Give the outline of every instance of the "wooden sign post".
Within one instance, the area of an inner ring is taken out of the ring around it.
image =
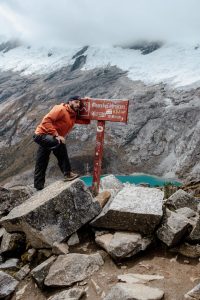
[[[129,100],[112,100],[102,99],[86,98],[82,98],[81,101],[82,106],[79,112],[78,119],[84,119],[97,120],[97,130],[96,139],[95,156],[94,160],[93,179],[93,183],[92,188],[95,194],[98,194],[99,191],[100,179],[102,161],[103,151],[104,136],[105,128],[105,121],[118,122],[122,122],[127,123]]]

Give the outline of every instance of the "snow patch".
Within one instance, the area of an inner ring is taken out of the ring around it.
[[[195,45],[183,43],[172,44],[168,44],[147,55],[142,55],[140,51],[129,49],[124,49],[120,47],[104,46],[90,46],[85,53],[87,57],[86,63],[81,70],[90,70],[98,67],[115,66],[127,72],[128,77],[132,80],[140,80],[145,83],[150,84],[154,84],[162,82],[170,84],[176,87],[183,87],[195,84],[199,86],[200,84],[200,49],[195,47]],[[25,46],[21,46],[4,53],[0,51],[0,69],[18,71],[23,75],[38,74],[47,74],[51,72],[74,63],[74,59],[71,58],[82,48],[78,47],[53,48],[51,49]],[[171,105],[169,101],[168,100],[167,106]]]

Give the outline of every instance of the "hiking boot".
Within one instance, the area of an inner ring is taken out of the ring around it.
[[[64,176],[64,181],[71,181],[80,176],[78,175],[80,174],[78,174],[71,172],[70,173]]]

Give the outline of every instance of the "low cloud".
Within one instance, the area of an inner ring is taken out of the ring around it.
[[[200,36],[200,20],[199,16],[200,6],[200,0],[103,0],[99,1],[89,0],[0,0],[0,34],[9,37],[17,37],[28,42],[41,44],[62,45],[77,44],[75,45],[98,44],[103,45],[114,44],[131,43],[137,40],[165,40],[169,41],[180,40],[198,41]]]

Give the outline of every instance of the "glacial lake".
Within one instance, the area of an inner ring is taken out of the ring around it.
[[[159,186],[163,186],[169,183],[170,183],[175,186],[181,186],[182,184],[181,182],[171,179],[170,179],[159,177],[154,176],[146,174],[137,174],[135,175],[114,175],[123,183],[129,183],[138,185],[139,184],[148,184],[152,187]],[[79,179],[82,179],[87,186],[91,186],[92,184],[92,176],[83,176]],[[106,175],[102,175],[101,178],[105,176]]]

